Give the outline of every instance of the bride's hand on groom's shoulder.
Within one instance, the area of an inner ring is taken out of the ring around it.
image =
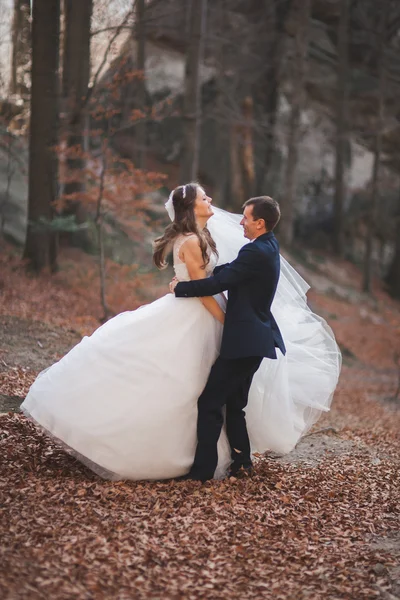
[[[175,288],[178,282],[178,280],[175,276],[169,284],[169,288],[171,293],[174,293]]]

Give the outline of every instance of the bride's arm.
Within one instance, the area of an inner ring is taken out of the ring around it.
[[[183,245],[181,249],[181,258],[185,263],[191,280],[196,279],[204,279],[206,276],[206,271],[202,267],[204,263],[200,247],[197,239],[193,237],[187,240]],[[224,322],[225,314],[215,299],[211,296],[199,298],[207,310],[219,321],[223,324]]]

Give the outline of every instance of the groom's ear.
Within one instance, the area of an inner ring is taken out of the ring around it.
[[[261,218],[257,220],[257,225],[255,226],[259,229],[263,228],[267,229],[267,227],[266,223],[264,219]]]

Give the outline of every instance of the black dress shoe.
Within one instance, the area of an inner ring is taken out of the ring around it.
[[[248,478],[253,476],[254,474],[254,467],[251,465],[247,466],[241,465],[232,465],[229,471],[228,475],[229,477],[242,478]]]

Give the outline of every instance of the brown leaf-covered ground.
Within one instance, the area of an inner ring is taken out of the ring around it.
[[[203,485],[196,483],[104,482],[57,447],[19,413],[5,413],[0,418],[0,598],[5,600],[68,599],[241,599],[250,598],[347,600],[380,598],[391,600],[400,597],[400,491],[399,462],[400,403],[393,400],[396,391],[398,371],[394,357],[399,341],[400,307],[376,287],[373,301],[357,296],[357,274],[350,265],[335,265],[335,290],[310,292],[310,301],[315,311],[328,318],[344,351],[344,368],[331,411],[288,457],[278,457],[272,454],[257,458],[256,476],[250,479],[232,479]],[[15,409],[39,370],[52,362],[79,339],[79,323],[91,324],[89,312],[75,308],[68,314],[68,302],[74,301],[69,282],[44,280],[43,285],[27,280],[24,291],[23,273],[15,264],[6,277],[7,290],[16,278],[20,283],[0,301],[0,405],[15,400]],[[40,310],[40,295],[46,284],[47,293],[46,311]],[[346,272],[351,282],[342,281]],[[62,320],[57,306],[63,306]],[[311,282],[317,275],[308,273]]]

